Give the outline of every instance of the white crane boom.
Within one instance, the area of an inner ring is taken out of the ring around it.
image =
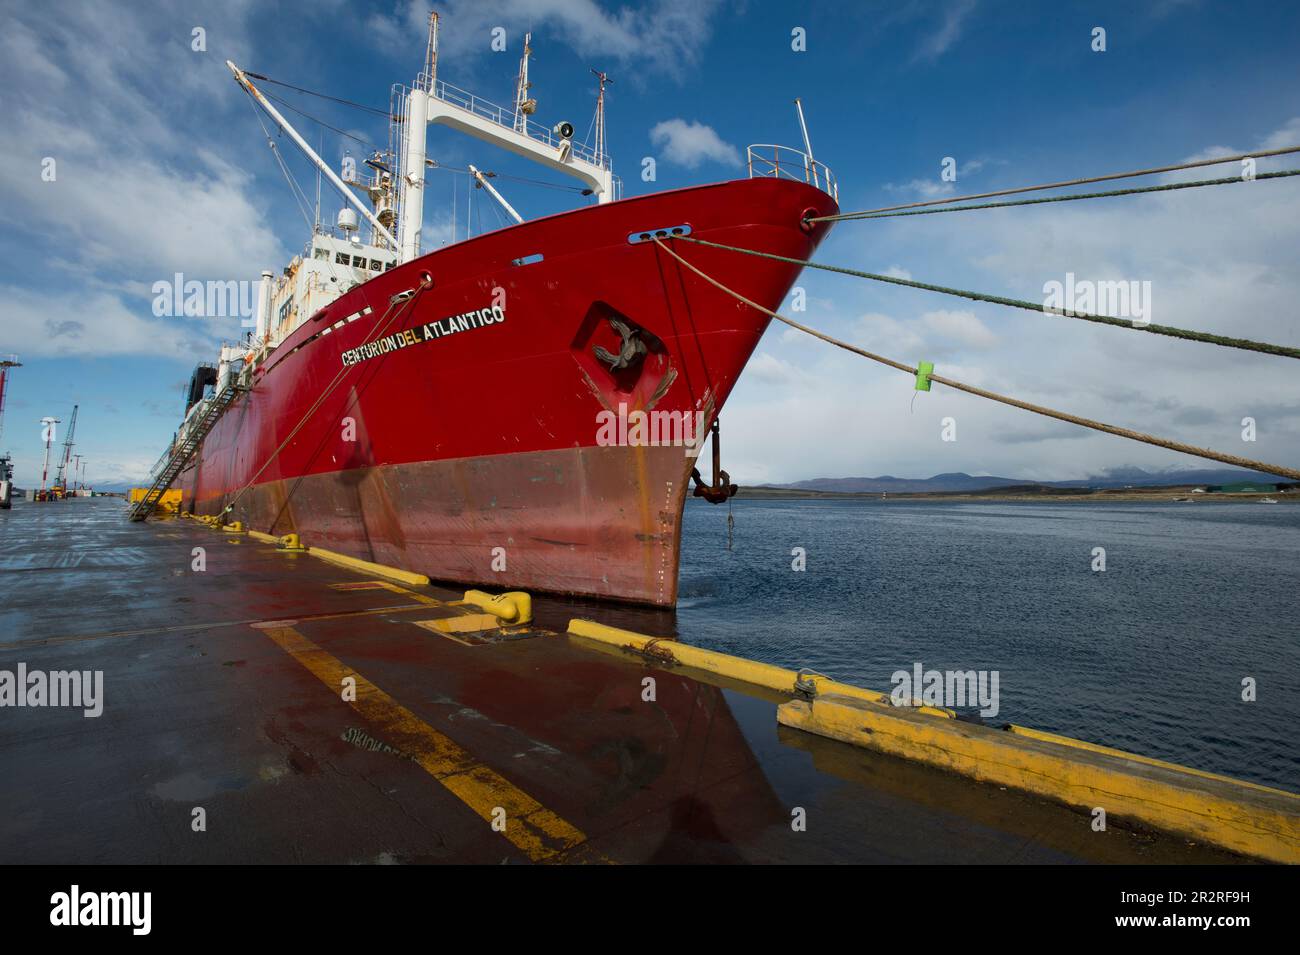
[[[292,126],[269,102],[248,78],[246,74],[228,59],[226,63],[237,81],[287,134],[303,152],[359,212],[367,219],[393,250],[399,250],[399,244],[392,234],[379,221],[374,215],[305,141]]]

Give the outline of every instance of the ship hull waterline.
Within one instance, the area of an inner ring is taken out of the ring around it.
[[[225,412],[178,480],[187,510],[278,535],[296,533],[309,544],[428,575],[433,580],[669,606],[676,602],[681,516],[700,452],[709,475],[707,433],[767,326],[769,317],[706,283],[650,242],[628,240],[639,233],[686,227],[694,237],[808,259],[828,227],[803,225],[803,218],[836,212],[834,200],[820,190],[789,180],[753,179],[655,194],[527,222],[434,251],[355,287],[292,332],[256,370],[252,388]],[[798,266],[677,242],[675,249],[721,283],[767,308],[777,309],[798,276]],[[611,368],[609,358],[627,345],[620,329],[630,329],[639,349],[625,367]],[[391,300],[428,282],[408,303]]]

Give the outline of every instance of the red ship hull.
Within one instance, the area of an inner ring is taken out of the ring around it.
[[[695,422],[703,439],[770,319],[703,281],[651,242],[630,242],[629,236],[687,225],[695,237],[808,259],[828,226],[802,227],[803,217],[837,212],[833,198],[801,182],[751,179],[651,195],[583,209],[506,228],[428,254],[360,284],[292,332],[256,371],[252,388],[223,415],[178,481],[192,513],[217,514],[234,502],[228,519],[273,534],[299,533],[304,542],[450,581],[672,606],[676,599],[681,512],[700,447],[610,443],[610,419],[621,412],[658,412],[661,421]],[[799,267],[677,241],[673,249],[732,290],[776,310],[798,276]],[[623,340],[610,321],[620,321],[646,347],[627,367],[614,370],[593,349],[618,355]],[[423,283],[431,283],[408,302],[391,305],[391,298]]]

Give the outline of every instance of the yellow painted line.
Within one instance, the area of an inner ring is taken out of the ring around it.
[[[1274,862],[1300,863],[1300,796],[1189,771],[1181,767],[1134,758],[1115,750],[1083,748],[958,721],[926,719],[910,709],[880,706],[857,698],[831,695],[809,700],[793,700],[778,707],[777,721],[784,725],[952,771],[982,782],[1011,787],[1062,802],[1087,813],[1100,806],[1111,817],[1132,819],[1185,837]]]
[[[800,680],[815,687],[816,696],[832,693],[892,706],[891,700],[886,694],[842,683],[820,675],[810,674],[687,645],[668,638],[657,638],[581,619],[574,619],[569,622],[568,633],[586,639],[630,650],[668,665],[676,664],[792,695],[796,694],[795,682]],[[955,714],[948,709],[926,706],[911,708],[928,716],[954,718]]]
[[[312,556],[365,573],[388,578],[404,584],[416,586],[427,586],[430,582],[427,576],[364,560],[310,545],[306,551]]]
[[[507,829],[501,834],[534,861],[549,861],[586,840],[585,834],[548,809],[432,727],[373,684],[289,626],[268,626],[259,628],[335,693],[341,693],[344,678],[351,677],[356,681],[356,700],[348,703],[395,748],[407,753],[431,776],[490,824],[496,809],[505,809]]]
[[[447,636],[462,633],[477,633],[500,629],[503,625],[501,619],[492,614],[483,613],[481,614],[471,614],[411,622],[420,627]]]
[[[428,606],[440,607],[449,605],[435,598],[415,592],[387,581],[362,581],[331,584],[331,589],[342,591],[351,591],[381,589],[408,597]]]
[[[247,618],[235,620],[226,620],[130,630],[61,635],[0,644],[0,654],[15,650],[105,639],[124,638],[162,634],[220,629],[238,626],[251,626],[269,623],[265,619]],[[312,621],[340,619],[357,616],[400,613],[427,610],[420,603],[406,604],[325,614],[313,614],[299,619],[308,619]],[[297,622],[297,620],[278,621],[285,624]]]
[[[248,530],[247,534],[254,539],[268,543],[279,544],[280,538],[270,534],[253,530]]]
[[[466,617],[458,617],[411,621],[416,626],[468,647],[477,647],[485,645],[485,640],[474,639],[474,635],[501,628],[501,621],[491,614],[476,614]]]

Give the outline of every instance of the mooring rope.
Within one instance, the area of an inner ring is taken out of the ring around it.
[[[961,196],[928,200],[856,212],[809,218],[810,222],[827,221],[840,221],[867,218],[881,213],[1030,192],[1138,177],[1245,160],[1263,158],[1300,152],[1300,145],[1276,149],[1194,161],[1184,163],[1044,184],[1034,185]]]
[[[229,513],[243,496],[278,455],[296,435],[334,390],[352,366],[344,365],[313,403],[297,424],[252,477],[236,494],[223,511]],[[391,301],[375,332],[357,347],[362,347],[377,340],[384,332],[416,298],[418,294],[432,284],[431,280],[421,282],[394,313],[395,303]]]
[[[967,205],[920,209],[859,215],[857,219],[878,219],[909,216],[929,215],[952,212],[1012,207],[1099,198],[1118,197],[1147,193],[1162,192],[1208,186],[1233,184],[1251,181],[1238,176],[1099,192]],[[1300,169],[1267,173],[1255,175],[1253,180],[1266,180],[1300,175]]]
[[[765,258],[837,273],[984,302],[1018,308],[1042,314],[1049,314],[1127,329],[1300,360],[1300,348],[1279,345],[1157,324],[1136,325],[1130,320],[1090,313],[1070,312],[1054,307],[1028,301],[942,286],[848,268],[823,264],[709,241],[683,235],[670,237],[701,245]]]
[[[928,379],[946,385],[954,389],[1047,417],[1162,448],[1258,471],[1300,480],[1300,470],[1253,460],[1187,444],[1055,410],[976,387],[929,372]],[[915,376],[917,368],[859,348],[791,319],[754,302],[703,272],[672,249],[658,237],[653,236],[657,245],[688,269],[710,284],[741,302],[779,321],[842,349]],[[685,237],[670,235],[671,240]]]

